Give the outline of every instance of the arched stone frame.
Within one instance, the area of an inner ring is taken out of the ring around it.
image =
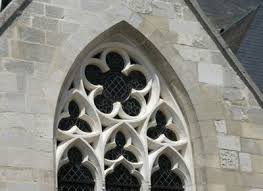
[[[143,48],[147,47],[147,51],[144,51],[148,54],[147,56],[156,61],[158,61],[158,65],[153,66],[161,70],[159,70],[161,74],[167,72],[174,75],[161,75],[165,78],[164,80],[168,85],[173,81],[177,81],[176,86],[170,86],[172,93],[178,104],[177,108],[181,109],[186,119],[185,123],[186,123],[188,127],[192,128],[196,128],[192,130],[192,132],[197,131],[198,133],[198,129],[195,127],[196,123],[196,118],[192,107],[191,102],[188,96],[176,74],[169,64],[168,64],[166,60],[154,45],[149,41],[140,33],[130,25],[126,22],[121,22],[119,23],[102,34],[88,45],[82,52],[76,60],[76,61],[72,68],[76,67],[76,64],[80,62],[78,61],[84,58],[81,58],[94,47],[98,43],[102,41],[104,42],[107,41],[108,37],[113,34],[122,34],[120,35],[126,38],[121,38],[117,35],[117,38],[112,38],[117,39],[121,41],[125,41],[128,39],[136,46],[139,48]],[[192,157],[189,161],[193,161]],[[196,138],[195,136],[191,138]],[[198,174],[196,172],[195,176]],[[143,44],[142,42],[143,39]],[[201,169],[196,169],[199,170]],[[194,176],[193,179],[194,181]]]

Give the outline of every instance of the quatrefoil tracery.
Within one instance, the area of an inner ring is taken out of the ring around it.
[[[118,102],[121,103],[124,112],[131,116],[138,116],[141,110],[142,105],[136,96],[132,96],[132,90],[139,91],[145,89],[148,83],[146,78],[143,73],[139,70],[135,70],[136,66],[133,71],[129,71],[129,67],[126,62],[122,55],[116,52],[108,52],[105,59],[106,65],[102,64],[100,61],[95,59],[94,62],[86,66],[85,71],[85,77],[91,84],[96,85],[101,85],[103,88],[102,92],[94,98],[94,102],[97,108],[103,113],[107,114],[112,112],[114,103]]]

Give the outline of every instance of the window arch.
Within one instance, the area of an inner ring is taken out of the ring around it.
[[[66,155],[69,148],[77,148],[83,154],[83,160],[78,164],[89,170],[91,175],[89,182],[93,190],[141,190],[167,190],[171,187],[180,191],[193,191],[192,182],[193,172],[190,158],[191,152],[186,124],[179,108],[163,79],[155,69],[151,60],[147,58],[147,54],[138,49],[131,43],[110,42],[99,45],[85,56],[69,77],[67,81],[58,105],[58,113],[56,122],[57,156],[57,177],[59,190],[61,185],[61,168],[64,172],[66,161],[75,160]],[[168,173],[172,183],[167,185],[155,178],[163,173]],[[163,163],[169,163],[167,168]]]

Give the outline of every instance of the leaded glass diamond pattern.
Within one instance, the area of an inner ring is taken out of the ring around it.
[[[121,164],[115,168],[114,172],[106,176],[106,191],[140,191],[140,185],[139,181],[135,177],[131,175],[127,169]]]
[[[184,191],[183,184],[180,178],[176,173],[171,170],[171,163],[168,157],[164,155],[162,155],[159,159],[159,161],[158,161],[160,169],[152,174],[151,180],[152,186],[151,191],[170,191],[168,190],[175,191]]]

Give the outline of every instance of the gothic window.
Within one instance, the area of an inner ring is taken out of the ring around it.
[[[171,170],[172,166],[171,167],[171,162],[167,156],[163,155],[158,159],[159,170],[153,173],[151,178],[152,186],[151,190],[154,191],[167,191],[171,190],[176,191],[182,191],[184,190],[182,181],[181,180],[179,176]]]
[[[57,185],[59,191],[99,191],[103,190],[112,191],[135,191],[158,190],[193,191],[193,170],[191,161],[191,147],[185,122],[182,114],[177,104],[161,76],[155,69],[153,63],[132,45],[113,42],[100,45],[89,53],[75,69],[67,81],[58,104],[56,126],[57,147],[56,151]]]

